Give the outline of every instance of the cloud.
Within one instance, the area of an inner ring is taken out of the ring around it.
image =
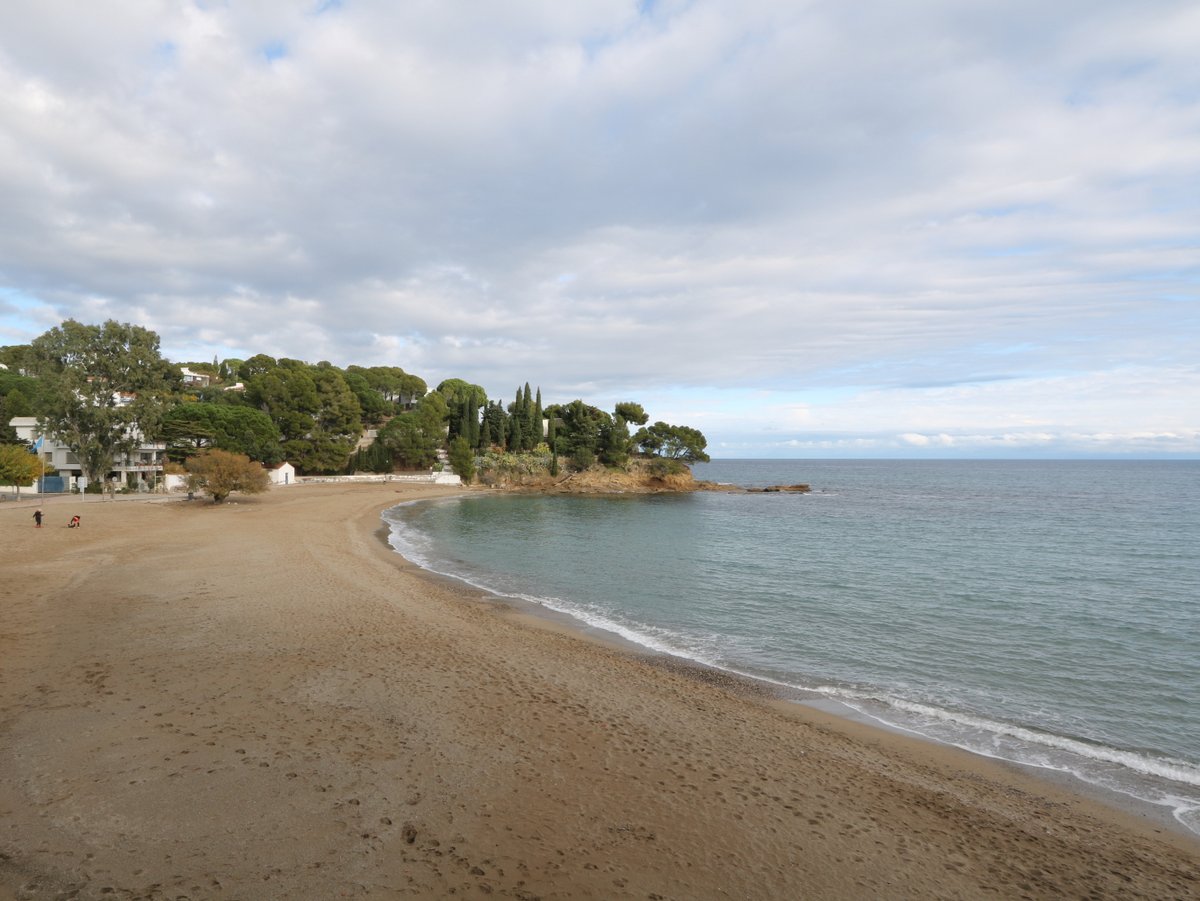
[[[129,4],[101,15],[48,2],[9,18],[0,47],[0,284],[32,300],[3,329],[4,341],[26,340],[66,317],[134,319],[160,332],[167,352],[183,360],[259,352],[339,363],[400,365],[430,380],[462,376],[504,397],[527,379],[562,400],[586,391],[613,398],[776,395],[793,411],[815,392],[839,392],[836,429],[868,435],[882,412],[897,435],[948,436],[965,449],[959,428],[1002,440],[1011,421],[1026,416],[1065,436],[1080,403],[1060,393],[1135,371],[1167,388],[1152,400],[1097,409],[1096,435],[1185,433],[1200,406],[1194,379],[1177,380],[1195,356],[1200,295],[1200,75],[1194,64],[1200,14],[1189,2],[945,3],[798,4],[709,2],[641,4],[595,0],[571,4],[528,2],[462,12],[451,5],[393,6],[371,3]],[[779,420],[763,419],[748,433],[762,448]],[[992,399],[976,412],[955,393]],[[987,385],[1023,387],[989,395]]]

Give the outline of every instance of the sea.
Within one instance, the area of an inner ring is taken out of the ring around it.
[[[810,493],[723,493],[590,497],[483,494],[400,505],[385,512],[392,546],[409,560],[494,595],[512,598],[647,648],[768,682],[799,703],[815,703],[983,755],[1068,774],[1099,789],[1167,810],[1186,828],[1200,835],[1200,461],[1011,461],[719,460],[693,467],[696,478],[746,487],[808,483]]]

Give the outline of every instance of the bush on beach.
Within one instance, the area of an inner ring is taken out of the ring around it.
[[[237,491],[248,494],[260,493],[268,489],[270,482],[268,473],[260,464],[250,460],[248,456],[215,449],[210,449],[187,459],[185,466],[189,474],[188,484],[189,490],[199,490],[209,494],[215,503],[220,503],[233,492]]]

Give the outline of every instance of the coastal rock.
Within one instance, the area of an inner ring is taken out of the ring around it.
[[[631,461],[627,469],[617,470],[596,465],[586,470],[552,477],[547,474],[507,474],[489,484],[492,488],[514,492],[574,495],[596,495],[680,493],[702,491],[740,493],[806,493],[812,491],[809,484],[778,485],[766,487],[746,487],[725,483],[696,480],[690,469],[682,466],[678,472],[664,472],[651,461]]]
[[[583,495],[645,494],[688,492],[704,490],[711,483],[697,482],[686,467],[681,472],[659,473],[650,465],[636,461],[623,471],[597,466],[557,477],[543,476],[509,477],[495,486],[506,490],[558,494]]]

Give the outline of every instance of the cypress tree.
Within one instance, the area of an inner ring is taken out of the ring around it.
[[[534,445],[535,447],[543,438],[543,421],[544,417],[543,410],[541,392],[539,387],[536,394],[536,400],[533,418],[534,434],[536,438]]]
[[[536,432],[533,426],[533,404],[530,386],[526,381],[523,390],[522,398],[523,438],[523,449],[532,450],[536,445]]]
[[[467,427],[464,436],[472,448],[478,446],[480,437],[479,406],[479,399],[473,391],[466,404]]]

